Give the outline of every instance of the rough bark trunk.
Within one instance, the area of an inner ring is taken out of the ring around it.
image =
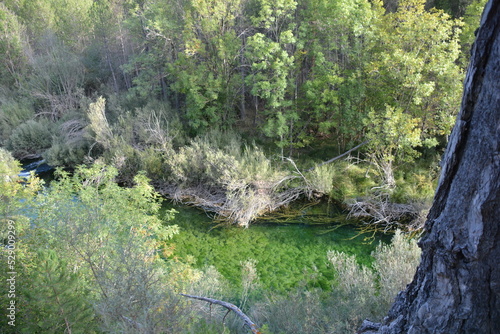
[[[411,284],[397,298],[383,324],[365,323],[359,331],[365,333],[500,333],[500,131],[500,0],[490,0],[485,7],[464,86],[462,105],[442,163],[442,172],[434,202],[426,222],[426,233],[420,243],[423,251],[421,263]]]

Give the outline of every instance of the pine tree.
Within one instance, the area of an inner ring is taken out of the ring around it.
[[[23,327],[33,332],[54,333],[93,333],[95,326],[94,318],[95,314],[89,298],[89,294],[86,288],[86,282],[79,277],[78,271],[68,267],[68,262],[58,256],[57,251],[44,249],[38,252],[37,262],[32,277],[32,284],[26,292],[29,308],[29,316],[34,317]]]

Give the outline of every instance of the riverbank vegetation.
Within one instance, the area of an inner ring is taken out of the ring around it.
[[[118,168],[120,182],[128,186],[139,171],[144,171],[162,194],[216,213],[219,219],[243,226],[298,199],[326,196],[349,206],[353,216],[364,216],[392,228],[394,222],[390,212],[380,219],[373,211],[395,211],[395,218],[408,204],[428,197],[434,181],[436,159],[431,152],[441,152],[458,108],[467,53],[482,6],[476,1],[462,8],[443,2],[426,4],[421,0],[403,0],[398,3],[360,0],[318,1],[314,0],[270,2],[266,0],[204,1],[107,1],[39,0],[35,1],[4,1],[0,6],[2,68],[0,98],[0,144],[19,159],[43,156],[49,164],[71,168],[98,160]],[[313,168],[316,164],[340,154],[362,143],[367,143],[351,154],[349,162]],[[326,142],[329,149],[315,159],[308,154]],[[418,215],[419,209],[411,209],[407,217]],[[364,179],[351,170],[364,170]],[[422,169],[412,168],[416,161]]]
[[[203,295],[235,303],[261,327],[263,333],[352,333],[363,318],[383,317],[397,292],[410,281],[420,254],[414,237],[419,235],[439,174],[439,160],[460,104],[461,88],[469,50],[485,1],[363,0],[4,0],[0,5],[0,188],[2,264],[14,260],[10,273],[15,273],[15,295],[1,293],[0,304],[15,303],[15,328],[9,325],[7,316],[0,319],[1,332],[52,333],[197,333],[244,332],[239,319],[205,303],[186,299],[178,294]],[[322,228],[329,240],[304,232],[299,242],[279,237],[270,227],[264,235],[250,224],[267,221],[291,223],[318,202],[339,215],[323,214],[317,221],[328,222]],[[16,160],[36,158],[58,167],[55,180],[47,188],[36,178],[21,178]],[[196,219],[161,203],[165,199],[199,208],[213,223],[206,227]],[[339,226],[353,223],[375,243],[368,246]],[[391,232],[392,241],[380,240],[378,232]],[[0,279],[5,282],[13,275],[2,270]]]
[[[0,302],[6,305],[15,305],[14,318],[2,317],[0,325],[4,333],[17,333],[19,328],[26,332],[145,333],[217,333],[221,331],[244,332],[238,318],[227,317],[221,310],[183,298],[180,294],[204,295],[231,301],[252,317],[266,333],[295,332],[326,333],[352,332],[361,318],[380,316],[385,313],[395,295],[410,279],[420,255],[415,239],[409,240],[398,231],[390,244],[373,245],[372,256],[365,256],[360,264],[352,254],[353,241],[344,240],[341,248],[334,242],[323,243],[319,248],[314,243],[286,244],[286,237],[278,244],[265,239],[253,240],[238,234],[250,232],[246,229],[223,229],[224,233],[234,234],[221,239],[228,245],[214,245],[205,239],[214,237],[206,234],[194,240],[183,230],[193,219],[177,219],[175,210],[166,208],[160,210],[161,197],[155,192],[143,174],[136,175],[132,187],[121,187],[114,181],[119,172],[114,167],[96,164],[89,168],[80,167],[71,175],[59,169],[58,177],[48,188],[42,188],[37,178],[22,179],[18,176],[19,168],[11,155],[2,149],[0,188],[2,192],[1,211],[2,226],[1,235],[4,246],[0,259],[9,264],[10,270],[1,272],[2,281],[13,280],[9,293],[1,293]],[[231,263],[240,256],[245,259],[238,264]],[[323,249],[322,255],[313,251]],[[9,325],[9,318],[16,326]],[[178,226],[176,220],[184,223]]]

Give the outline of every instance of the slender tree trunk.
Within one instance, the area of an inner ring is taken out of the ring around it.
[[[464,86],[462,105],[442,163],[442,173],[434,201],[426,223],[426,233],[419,244],[423,250],[421,263],[411,284],[400,294],[382,325],[365,322],[360,333],[500,333],[500,92],[500,0],[490,0],[485,7]]]
[[[113,81],[113,86],[116,94],[118,94],[119,90],[119,88],[116,76],[113,65],[111,61],[110,52],[108,44],[107,37],[104,37],[104,41],[105,53],[106,60],[112,75]]]

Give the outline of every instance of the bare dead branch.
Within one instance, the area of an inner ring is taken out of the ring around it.
[[[418,203],[404,204],[391,202],[387,196],[380,195],[370,199],[362,200],[357,200],[353,203],[349,205],[350,211],[347,218],[353,218],[367,220],[369,225],[373,228],[386,232],[398,228],[405,230],[420,230],[423,226],[422,222],[426,212],[425,208],[421,207]]]
[[[369,142],[369,140],[367,140],[349,150],[336,157],[333,158],[314,166],[304,171],[307,172],[308,172],[314,169],[337,160],[349,154],[354,151],[363,146]]]
[[[207,302],[213,304],[219,305],[233,312],[244,321],[245,325],[250,329],[252,333],[257,334],[261,334],[256,324],[244,313],[236,306],[233,304],[215,299],[210,298],[191,295],[181,293],[180,295],[185,297],[199,300]]]

